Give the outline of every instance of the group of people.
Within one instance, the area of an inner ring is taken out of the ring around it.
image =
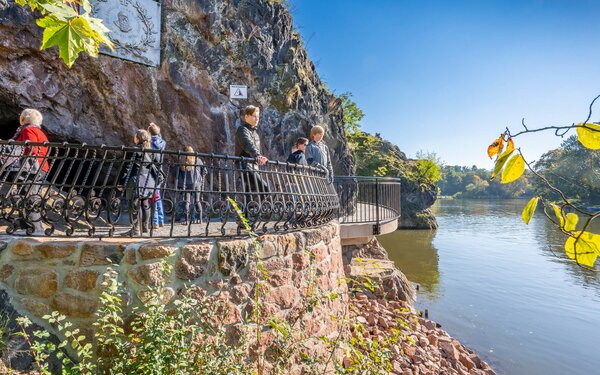
[[[158,229],[164,226],[165,216],[161,189],[166,177],[162,169],[164,153],[151,153],[140,151],[134,153],[132,161],[124,171],[118,181],[126,181],[126,198],[133,208],[140,205],[142,233],[149,232],[151,208],[154,203],[154,212],[152,223],[152,229]],[[185,148],[186,155],[184,159],[177,162],[175,166],[176,183],[179,194],[178,204],[175,211],[175,220],[184,225],[194,221],[201,220],[202,213],[200,201],[200,193],[207,170],[200,158],[196,156],[192,145]],[[138,128],[133,141],[136,146],[140,146],[144,149],[151,149],[164,152],[167,142],[162,138],[159,126],[151,122],[147,130]],[[134,226],[132,235],[139,235],[137,210],[131,209],[131,213]],[[122,185],[117,189],[124,189]]]
[[[235,143],[236,155],[248,158],[254,158],[257,163],[243,163],[242,168],[246,170],[247,185],[251,191],[256,191],[263,192],[268,191],[268,187],[258,174],[259,167],[267,163],[268,159],[262,152],[260,139],[257,129],[260,118],[260,109],[252,104],[244,108],[242,112],[242,123],[238,128],[236,132]],[[327,146],[323,141],[325,134],[325,130],[321,125],[317,125],[311,128],[310,135],[310,140],[304,137],[298,138],[287,160],[290,163],[320,167],[325,170],[329,184],[333,183],[333,170],[330,152]]]
[[[134,228],[131,234],[137,236],[140,213],[142,232],[147,232],[151,223],[155,230],[164,226],[165,218],[161,190],[165,177],[162,167],[163,154],[146,152],[141,150],[131,155],[131,162],[126,164],[118,177],[116,189],[123,192],[131,207],[139,207],[139,214],[137,209],[130,209],[131,217]],[[3,150],[0,162],[0,172],[5,180],[20,182],[15,187],[20,193],[30,196],[39,193],[47,177],[51,167],[48,156],[49,148],[45,146],[19,146],[13,145]],[[176,165],[176,173],[177,188],[181,195],[180,203],[176,210],[176,220],[184,224],[190,221],[201,219],[198,191],[202,190],[203,177],[207,172],[201,160],[194,155],[194,149],[189,145],[185,150],[187,156]],[[43,116],[38,110],[28,108],[22,111],[19,120],[20,125],[11,139],[18,142],[44,143],[50,141],[42,128]],[[150,123],[147,129],[137,129],[133,139],[134,145],[142,148],[163,151],[166,147],[166,141],[162,138],[160,127],[154,123]],[[30,229],[34,235],[43,235],[44,231],[40,212],[35,211],[28,214],[26,220],[17,220],[17,229]],[[150,217],[153,203],[154,205],[154,214],[151,221]]]
[[[134,229],[132,235],[139,235],[138,231],[141,215],[141,230],[146,233],[151,225],[155,230],[164,226],[165,216],[161,189],[166,178],[162,169],[163,159],[163,152],[143,152],[144,148],[162,151],[166,150],[166,143],[157,124],[151,122],[147,129],[137,129],[132,142],[141,150],[133,153],[131,161],[118,178],[117,190],[125,192],[125,196],[132,208],[131,217]],[[235,151],[237,156],[254,159],[254,162],[241,161],[241,167],[245,192],[267,193],[269,189],[268,182],[261,178],[260,167],[266,164],[269,160],[262,151],[260,138],[257,129],[260,119],[260,109],[252,104],[242,109],[241,124],[236,131],[235,142]],[[175,169],[177,189],[180,195],[179,207],[176,207],[175,220],[185,224],[191,221],[201,220],[202,210],[200,203],[200,195],[207,169],[201,159],[195,155],[194,147],[188,146],[185,148],[186,156],[177,162]],[[310,140],[304,137],[298,138],[287,160],[288,163],[320,167],[325,171],[329,183],[333,183],[333,171],[330,152],[323,141],[325,131],[322,126],[314,126],[310,132]],[[26,194],[37,194],[50,169],[50,165],[47,158],[48,147],[40,146],[23,147],[12,160],[1,160],[3,171],[13,162],[20,174],[25,169],[33,186]],[[25,109],[20,116],[20,125],[12,139],[21,142],[28,141],[38,143],[48,142],[47,136],[42,129],[43,115],[35,109]],[[35,233],[40,234],[43,230],[40,213],[30,213],[27,221],[33,224]],[[29,163],[26,167],[19,163]],[[154,213],[151,219],[152,205]]]

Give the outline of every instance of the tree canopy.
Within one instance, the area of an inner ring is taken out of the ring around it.
[[[561,144],[560,148],[546,152],[535,164],[536,170],[543,174],[549,183],[554,186],[560,186],[563,193],[572,198],[582,202],[589,206],[600,205],[600,152],[585,148],[575,135],[571,135]],[[542,180],[536,179],[534,186],[535,192],[539,195],[545,195],[555,200],[560,199],[560,195],[551,189]]]

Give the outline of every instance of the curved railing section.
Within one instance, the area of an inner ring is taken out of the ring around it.
[[[401,180],[397,178],[381,177],[351,176],[339,176],[334,178],[334,185],[338,195],[340,203],[339,216],[340,224],[373,224],[373,234],[379,234],[379,227],[383,224],[396,220],[400,217],[401,211],[400,205],[401,193]]]
[[[233,202],[239,207],[254,232],[278,232],[318,226],[338,217],[339,198],[323,170],[273,161],[259,167],[252,159],[213,154],[160,151],[131,147],[94,146],[62,143],[39,143],[0,141],[0,230],[17,235],[112,237],[189,237],[241,235],[246,228],[238,218]],[[164,226],[152,227],[152,218],[159,207],[158,201],[159,195],[164,211]]]

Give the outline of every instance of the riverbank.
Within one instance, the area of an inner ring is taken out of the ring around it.
[[[351,311],[351,320],[362,324],[365,329],[363,335],[374,341],[381,341],[394,334],[393,329],[399,329],[402,334],[398,342],[390,347],[392,358],[393,374],[403,375],[466,374],[472,375],[476,374],[489,375],[496,374],[492,368],[475,353],[461,344],[442,329],[440,325],[430,320],[423,319],[414,308],[404,301],[390,301],[383,299],[371,299],[365,294],[359,294],[350,300]]]
[[[349,302],[350,310],[350,321],[355,323],[352,335],[358,335],[362,332],[361,338],[382,343],[394,336],[394,341],[387,346],[393,370],[392,374],[410,375],[457,374],[463,375],[470,374],[495,375],[495,371],[473,351],[452,337],[436,322],[422,318],[420,313],[413,307],[413,299],[414,291],[404,275],[389,259],[386,250],[375,238],[368,243],[360,246],[354,245],[344,247],[344,258],[346,274],[350,279],[370,279],[380,285],[380,292],[365,290],[365,293],[355,293]],[[389,286],[397,286],[392,294]]]

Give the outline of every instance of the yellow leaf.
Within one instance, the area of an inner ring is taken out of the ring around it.
[[[583,232],[580,238],[576,242],[576,237],[569,237],[565,244],[565,252],[570,259],[574,260],[579,264],[585,265],[591,267],[593,266],[597,258],[600,254],[600,236],[589,232]],[[578,236],[580,232],[577,232],[573,235]]]
[[[590,149],[600,149],[600,125],[589,123],[584,124],[579,123],[577,126],[578,139],[583,146]]]
[[[560,227],[563,228],[564,228],[565,224],[565,219],[564,214],[559,206],[552,204],[551,203],[551,207],[552,207],[557,218],[559,222]]]
[[[525,167],[525,163],[523,158],[520,154],[512,157],[507,163],[502,174],[501,183],[506,184],[514,181],[520,177],[524,172]]]
[[[513,142],[512,138],[509,138],[507,142],[506,152],[508,152],[514,150],[514,140]]]
[[[566,216],[566,222],[565,220],[564,230],[567,231],[574,231],[578,221],[578,216],[574,213],[568,213]]]
[[[510,151],[507,150],[497,159],[494,170],[491,176],[491,180],[492,180],[497,176],[509,157],[512,153],[512,150]]]
[[[503,147],[503,135],[499,135],[501,136],[493,142],[488,148],[487,152],[490,159],[495,155],[499,155],[502,151]]]
[[[540,197],[533,197],[528,203],[525,207],[522,212],[522,220],[526,223],[524,224],[529,224],[530,221],[536,209]]]

